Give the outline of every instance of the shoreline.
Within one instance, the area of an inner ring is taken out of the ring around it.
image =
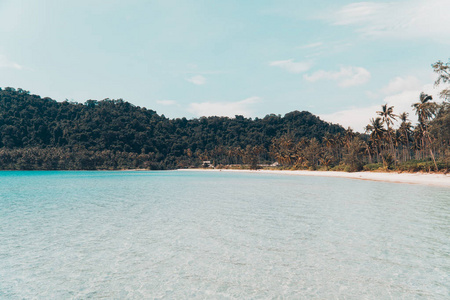
[[[297,170],[249,170],[227,169],[179,169],[176,171],[194,171],[217,172],[241,172],[263,174],[272,174],[300,176],[308,176],[329,177],[376,181],[409,184],[417,184],[450,188],[450,175],[430,173],[419,173],[377,172],[351,172],[353,173],[338,171],[319,171]]]
[[[64,172],[145,172],[151,171],[158,172],[184,172],[240,172],[258,174],[270,174],[296,176],[305,176],[328,177],[375,181],[406,184],[415,184],[432,186],[450,188],[450,174],[434,173],[417,173],[381,172],[372,172],[368,171],[354,172],[332,171],[320,171],[298,170],[273,170],[261,169],[257,170],[241,169],[213,169],[193,168],[191,169],[159,170],[135,169],[111,170],[0,170],[3,172],[17,172],[19,171],[28,172],[38,171],[49,172],[53,171]]]

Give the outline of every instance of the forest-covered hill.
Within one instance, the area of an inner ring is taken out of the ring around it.
[[[23,89],[5,88],[0,90],[0,169],[106,169],[139,168],[161,169],[199,166],[202,160],[215,160],[219,163],[240,163],[248,161],[262,163],[273,162],[275,158],[272,154],[273,142],[287,136],[296,141],[314,139],[320,142],[327,135],[343,134],[345,130],[340,126],[325,122],[308,112],[293,111],[283,116],[273,114],[254,119],[238,116],[234,118],[222,117],[212,117],[168,119],[152,110],[137,106],[122,100],[89,100],[84,103],[61,102],[31,94]]]

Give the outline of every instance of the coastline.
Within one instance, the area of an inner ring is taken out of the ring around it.
[[[433,186],[445,187],[450,188],[450,174],[420,173],[409,173],[387,172],[356,172],[326,171],[291,170],[250,170],[228,169],[179,169],[176,171],[194,171],[217,172],[240,172],[264,174],[278,174],[283,175],[306,176],[332,177],[341,178],[387,182],[409,184],[419,184]]]

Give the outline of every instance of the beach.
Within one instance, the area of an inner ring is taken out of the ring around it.
[[[194,171],[192,170],[200,171],[223,172],[242,172],[264,174],[276,174],[298,176],[310,176],[331,177],[355,179],[398,183],[415,184],[420,184],[424,185],[446,187],[450,188],[450,174],[424,173],[409,173],[387,172],[351,172],[329,171],[319,171],[297,170],[249,170],[227,169],[180,169],[177,171]]]

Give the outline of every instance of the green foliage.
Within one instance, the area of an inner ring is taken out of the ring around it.
[[[437,86],[441,84],[450,84],[450,59],[449,62],[445,63],[444,64],[441,60],[437,62],[432,65],[434,72],[438,74],[438,78],[435,82],[436,87]],[[446,86],[441,92],[441,97],[447,100],[450,100],[450,87]]]
[[[339,164],[341,165],[337,165],[331,168],[330,170],[332,171],[347,172],[349,172],[346,170],[349,170],[349,167],[343,164]]]
[[[221,117],[204,117],[189,120],[185,118],[168,119],[152,110],[135,106],[122,100],[88,100],[84,104],[65,101],[58,102],[48,98],[42,98],[21,89],[6,88],[0,91],[0,148],[4,152],[12,155],[11,162],[5,161],[1,168],[15,169],[19,168],[40,169],[44,168],[69,169],[127,168],[146,167],[145,163],[133,164],[134,156],[143,155],[147,160],[148,167],[166,168],[170,169],[200,166],[202,160],[214,160],[216,164],[250,164],[254,169],[260,162],[270,162],[269,149],[273,140],[289,132],[295,139],[306,138],[315,138],[320,141],[326,132],[333,134],[343,131],[342,127],[325,122],[308,112],[291,112],[282,117],[278,115],[268,115],[263,118],[250,119],[239,115],[235,118]],[[48,153],[47,149],[56,149],[63,160],[77,160],[72,164],[61,164]],[[16,159],[19,154],[23,157],[31,156],[23,162]],[[121,158],[124,154],[128,155],[127,159]],[[114,162],[104,164],[109,159]]]
[[[426,172],[435,171],[435,166],[433,161],[431,160],[411,160],[399,164],[396,168],[396,170],[400,171],[409,172]],[[444,162],[438,160],[437,164],[439,169],[441,170],[448,169],[449,165]]]
[[[364,142],[358,137],[353,137],[349,142],[346,148],[344,153],[343,162],[346,166],[344,170],[348,172],[354,172],[362,170],[364,163]]]
[[[386,152],[382,154],[383,166],[384,169],[389,170],[387,169],[392,169],[394,165],[395,161],[395,160],[392,154]]]
[[[374,163],[370,164],[367,164],[363,166],[363,170],[366,171],[370,171],[381,170],[383,168],[383,164],[381,163]]]
[[[34,148],[14,149],[8,149],[4,148],[0,149],[0,169],[5,170],[99,170],[132,169],[146,169],[157,170],[164,169],[164,165],[152,162],[151,156],[147,154],[140,154],[106,150],[102,151],[92,151],[81,149],[44,148],[46,149],[33,147]]]

